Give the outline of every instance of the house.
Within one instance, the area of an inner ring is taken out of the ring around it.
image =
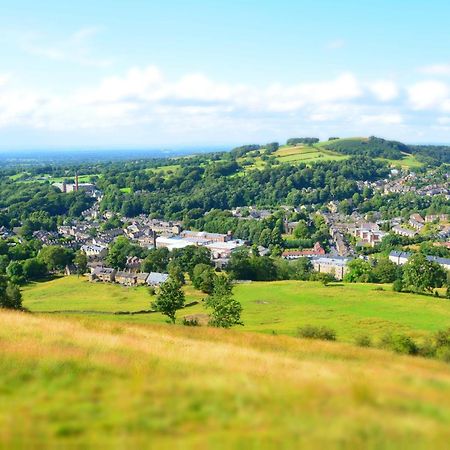
[[[347,265],[349,261],[349,258],[342,257],[338,256],[320,256],[312,258],[313,267],[315,271],[321,273],[325,273],[333,275],[337,280],[342,280],[345,275],[347,271]]]
[[[389,255],[389,260],[398,265],[404,265],[408,260],[411,255],[411,253],[407,252],[395,251],[391,251]]]
[[[135,272],[139,271],[142,261],[142,259],[136,256],[128,256],[126,261],[126,265],[125,266],[127,270]]]
[[[425,221],[426,223],[439,222],[445,222],[448,220],[449,216],[448,214],[431,214],[425,216]]]
[[[325,255],[325,250],[324,250],[319,242],[316,242],[313,248],[312,249],[296,250],[287,250],[282,253],[282,257],[285,259],[291,260],[298,259],[302,257],[306,257],[317,256]]]
[[[98,280],[99,281],[106,282],[110,282],[111,283],[115,281],[115,277],[117,272],[115,269],[111,268],[99,267],[95,267],[92,271],[90,279],[92,281]]]
[[[104,258],[107,254],[107,247],[102,245],[97,245],[93,244],[91,245],[82,245],[81,247],[81,251],[85,253],[87,257]]]
[[[133,273],[124,271],[118,271],[115,276],[115,282],[125,286],[133,286],[137,284],[137,275]]]
[[[395,234],[402,236],[411,238],[415,236],[417,233],[416,231],[407,229],[398,225],[393,227],[392,227],[391,231]]]
[[[192,240],[193,242],[197,242],[199,243],[207,241],[210,242],[226,242],[231,240],[232,236],[231,232],[224,234],[217,233],[201,232],[197,232],[189,230],[185,230],[180,234],[183,238]]]
[[[412,254],[408,252],[404,252],[392,251],[389,255],[389,260],[399,265],[403,265],[407,263]],[[445,258],[434,256],[426,256],[427,260],[438,264],[446,270],[450,270],[450,258]]]
[[[422,224],[426,223],[425,222],[424,218],[419,214],[417,213],[415,213],[410,215],[410,220],[413,220]]]
[[[136,274],[136,284],[139,285],[145,285],[147,282],[147,278],[148,280],[149,273],[144,272],[140,272]]]
[[[169,277],[169,274],[165,273],[151,272],[148,276],[146,280],[146,283],[150,286],[158,286],[166,282]]]

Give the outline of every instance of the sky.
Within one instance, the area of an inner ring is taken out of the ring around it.
[[[0,149],[149,148],[170,148],[200,146],[226,146],[284,140],[298,136],[312,136],[320,138],[375,135],[412,143],[450,143],[450,2],[438,0],[378,0],[374,1],[298,0],[165,0],[80,0],[69,2],[42,0],[0,0]]]

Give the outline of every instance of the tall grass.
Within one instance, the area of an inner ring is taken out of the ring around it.
[[[133,325],[90,319],[68,319],[0,311],[0,448],[170,448],[445,448],[450,440],[450,367],[439,362],[335,343],[194,327],[158,325]]]

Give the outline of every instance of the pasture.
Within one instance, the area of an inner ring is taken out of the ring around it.
[[[238,327],[238,330],[295,335],[298,326],[309,325],[327,326],[336,330],[339,341],[353,342],[358,335],[366,334],[377,338],[389,331],[408,334],[420,340],[441,329],[450,327],[450,302],[442,298],[395,292],[387,285],[337,283],[326,286],[316,282],[280,281],[276,282],[257,282],[235,285],[234,295],[242,303],[244,327]],[[152,299],[146,287],[133,288],[100,283],[90,283],[85,279],[72,276],[26,286],[23,291],[24,306],[34,312],[47,312],[54,311],[75,313],[80,310],[95,313],[106,312],[100,316],[105,319],[135,323],[165,323],[165,318],[159,314],[133,315],[112,315],[118,311],[136,311],[149,309]],[[184,287],[187,302],[200,300],[206,296],[189,285]],[[207,312],[201,303],[178,312],[179,320],[185,315]]]

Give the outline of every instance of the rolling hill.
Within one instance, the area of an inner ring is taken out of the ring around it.
[[[357,348],[349,345],[223,330],[162,325],[134,325],[89,319],[70,319],[1,311],[0,316],[0,447],[9,449],[72,448],[240,448],[245,449],[296,448],[384,449],[447,448],[450,440],[450,366],[434,361],[395,355],[383,351]]]

